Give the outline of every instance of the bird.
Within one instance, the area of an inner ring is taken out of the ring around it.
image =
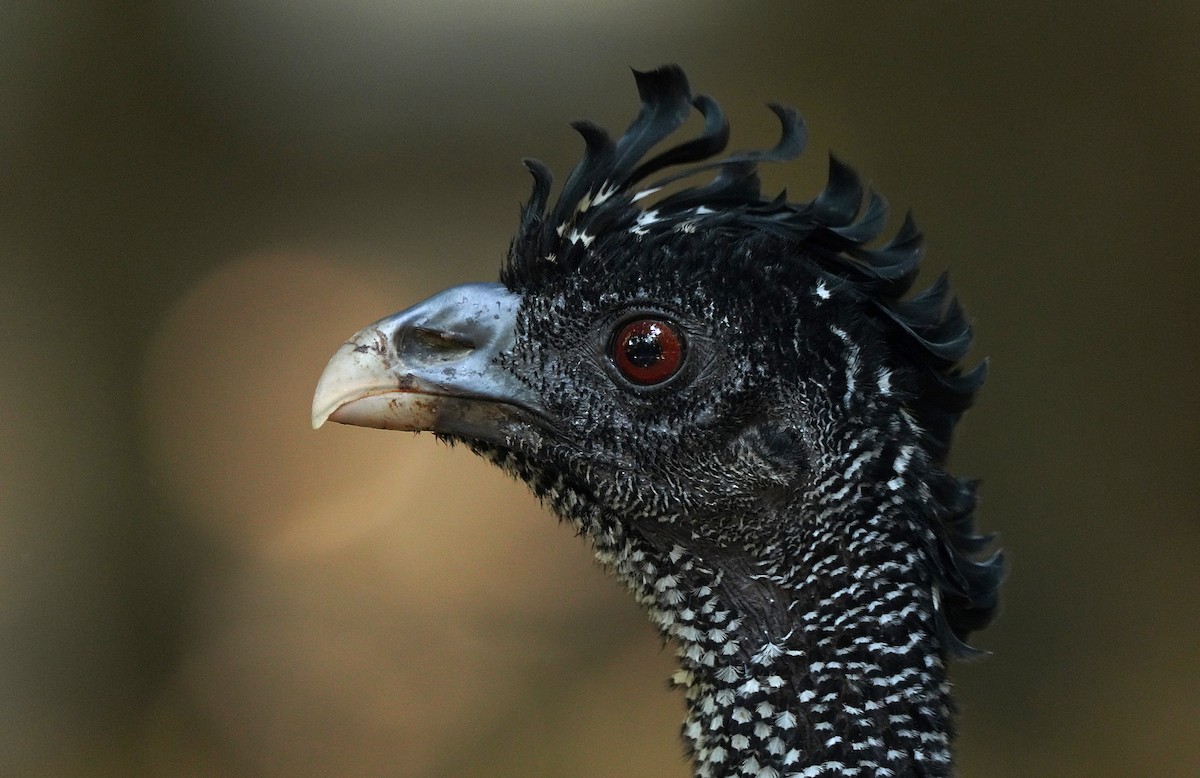
[[[923,254],[923,237],[909,213],[890,239],[883,239],[889,205],[849,166],[830,154],[827,184],[808,202],[762,194],[759,166],[794,160],[806,146],[806,124],[792,107],[769,104],[782,129],[774,147],[726,153],[731,127],[718,101],[693,92],[680,66],[634,72],[641,105],[626,131],[615,138],[592,121],[572,122],[585,144],[582,156],[552,199],[553,176],[542,162],[524,160],[534,182],[496,282],[463,283],[360,330],[336,351],[316,385],[312,421],[432,433],[468,448],[528,485],[535,496],[588,541],[598,561],[623,583],[678,655],[672,684],[683,692],[683,745],[696,777],[952,776],[956,710],[946,672],[950,659],[979,654],[967,638],[994,620],[1006,564],[993,536],[975,530],[977,481],[952,475],[944,468],[954,428],[985,380],[987,361],[965,368],[973,331],[944,274],[923,291],[911,293]],[[700,123],[685,140],[672,137],[698,115]]]

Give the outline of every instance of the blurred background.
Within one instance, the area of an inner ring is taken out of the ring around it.
[[[735,148],[773,142],[778,125],[762,104],[773,99],[799,106],[811,126],[810,151],[800,162],[766,171],[767,184],[805,200],[821,188],[829,149],[856,165],[902,211],[911,205],[930,238],[926,279],[949,266],[993,369],[976,411],[962,423],[952,469],[984,478],[981,525],[1000,532],[1012,565],[1001,620],[975,641],[994,655],[953,669],[962,709],[959,761],[964,776],[1200,775],[1200,502],[1197,407],[1200,146],[1200,4],[1165,3],[753,3],[308,0],[138,3],[6,2],[0,6],[0,488],[0,774],[18,776],[686,776],[677,735],[683,703],[663,687],[674,663],[636,606],[524,489],[472,456],[423,436],[308,425],[311,390],[329,355],[357,328],[456,282],[494,279],[529,182],[519,158],[537,155],[564,176],[582,147],[566,120],[587,116],[619,132],[638,107],[629,68],[679,62],[732,116]]]

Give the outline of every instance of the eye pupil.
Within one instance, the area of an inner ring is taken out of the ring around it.
[[[658,339],[659,333],[655,325],[643,332],[632,333],[624,343],[626,356],[633,365],[640,368],[647,368],[651,367],[663,358],[662,347]]]
[[[633,383],[644,386],[659,384],[674,376],[681,366],[683,359],[683,344],[681,336],[673,324],[665,320],[656,318],[644,318],[629,322],[618,328],[610,347],[610,356],[622,376]]]

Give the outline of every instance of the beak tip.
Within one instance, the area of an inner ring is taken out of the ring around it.
[[[314,430],[320,429],[338,409],[338,404],[331,404],[328,397],[322,391],[322,386],[319,385],[313,400],[313,404],[311,412],[311,423]]]

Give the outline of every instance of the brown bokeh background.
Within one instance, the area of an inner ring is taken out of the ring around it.
[[[682,702],[662,687],[673,662],[637,608],[522,488],[468,454],[421,436],[308,426],[310,392],[326,359],[349,332],[454,282],[494,279],[528,181],[517,160],[535,154],[564,175],[581,146],[564,122],[584,115],[619,130],[637,107],[628,68],[678,61],[733,117],[735,147],[769,143],[777,126],[762,104],[777,99],[799,106],[811,124],[810,154],[766,179],[806,198],[819,189],[830,148],[865,172],[901,211],[911,204],[930,238],[927,278],[949,265],[994,370],[977,409],[962,425],[953,467],[985,479],[982,525],[1000,531],[1013,563],[1001,621],[977,640],[993,657],[954,668],[963,713],[959,758],[965,776],[1200,775],[1200,531],[1197,402],[1200,157],[1200,6],[1194,3],[853,3],[412,2],[243,0],[156,3],[7,3],[0,13],[0,400],[0,774],[26,776],[595,776],[687,774],[675,735]]]

